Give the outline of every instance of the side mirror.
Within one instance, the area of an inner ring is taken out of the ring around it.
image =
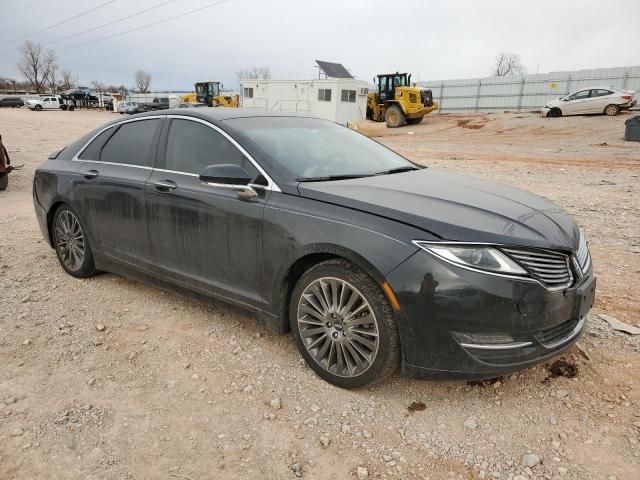
[[[202,182],[209,183],[213,183],[227,185],[248,185],[252,179],[247,172],[240,166],[233,164],[218,164],[207,166],[202,172],[199,177]]]
[[[201,182],[213,187],[226,188],[236,191],[239,197],[244,200],[252,200],[257,198],[258,194],[249,184],[252,178],[244,168],[234,164],[219,164],[207,166],[199,176]]]

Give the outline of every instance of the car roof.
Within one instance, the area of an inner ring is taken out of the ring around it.
[[[582,91],[587,90],[598,89],[614,91],[620,91],[619,89],[609,85],[609,86],[598,85],[594,85],[592,86],[588,86],[580,88],[575,91]]]
[[[160,113],[156,111],[140,114],[140,116],[174,115],[183,115],[196,117],[207,120],[220,121],[238,118],[267,117],[300,117],[309,118],[308,116],[262,110],[236,108],[216,107],[210,107],[208,108],[197,108],[191,109],[179,108],[175,108],[164,110]]]

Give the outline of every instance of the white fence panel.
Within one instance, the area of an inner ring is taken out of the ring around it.
[[[583,88],[594,86],[611,86],[615,88],[637,90],[636,98],[640,99],[640,66],[633,66],[573,71],[506,77],[493,77],[470,79],[425,81],[418,82],[418,85],[432,89],[433,97],[440,105],[439,112],[468,112],[512,110],[519,111],[540,109],[549,101]]]

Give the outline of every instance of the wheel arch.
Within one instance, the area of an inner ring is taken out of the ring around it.
[[[553,117],[553,115],[550,115],[551,113],[556,111],[561,115],[559,115],[560,117],[564,115],[561,108],[556,106],[554,107],[552,107],[547,114],[547,117]]]
[[[47,212],[47,229],[49,244],[53,250],[54,249],[53,232],[53,222],[55,214],[61,205],[68,204],[62,200],[58,200],[53,202],[51,206]]]
[[[289,305],[293,289],[302,275],[310,268],[325,261],[335,259],[343,259],[352,263],[369,275],[382,287],[385,281],[384,275],[372,264],[361,255],[350,249],[337,245],[323,243],[308,246],[302,251],[295,255],[283,270],[279,277],[280,281],[275,284],[279,286],[278,292],[274,297],[277,303],[279,331],[286,334],[289,330]]]

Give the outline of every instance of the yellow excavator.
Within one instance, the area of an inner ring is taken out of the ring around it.
[[[367,98],[367,105],[366,118],[378,122],[386,121],[387,127],[394,128],[400,127],[406,124],[417,124],[421,122],[424,116],[430,112],[438,109],[438,103],[433,101],[432,91],[411,85],[411,74],[398,72],[391,74],[383,74],[377,75],[377,92],[369,92]]]
[[[239,104],[239,95],[234,95],[230,96],[226,95],[221,95],[221,90],[222,84],[219,82],[197,82],[194,86],[196,91],[182,96],[181,97],[181,103],[199,103],[214,107],[220,107],[238,108]]]

